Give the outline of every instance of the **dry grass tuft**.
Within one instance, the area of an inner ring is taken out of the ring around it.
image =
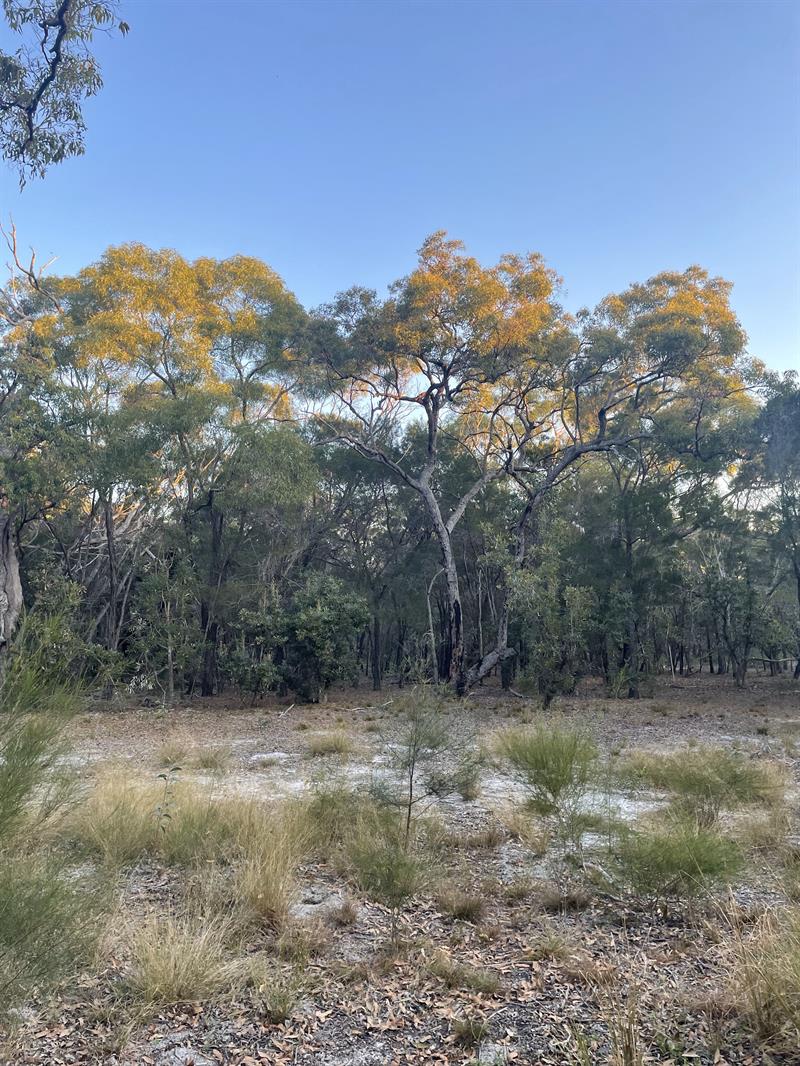
[[[510,837],[518,842],[529,851],[535,857],[542,857],[546,852],[550,842],[550,835],[547,828],[527,811],[516,809],[509,811],[504,811],[502,815],[502,821]]]
[[[353,739],[343,730],[335,730],[330,732],[317,734],[309,738],[306,750],[309,757],[317,757],[334,755],[341,756],[351,755],[356,749]]]
[[[738,934],[734,947],[733,988],[744,1002],[744,1007],[754,1027],[762,1037],[768,1038],[778,1046],[796,1049],[800,1041],[800,907],[791,907],[781,914],[771,912],[760,919],[749,938]]]
[[[232,929],[230,922],[223,919],[176,918],[171,916],[162,916],[149,919],[133,931],[130,940],[132,959],[128,984],[135,997],[153,1007],[207,999],[221,992],[233,979],[234,971],[227,957],[227,945]]]
[[[475,924],[481,920],[485,910],[485,897],[454,884],[446,884],[436,894],[435,901],[439,910],[457,919],[467,921]]]
[[[427,970],[445,984],[448,988],[474,991],[480,993],[491,994],[497,991],[500,985],[499,977],[491,971],[459,962],[443,951],[437,949],[427,962]]]
[[[274,930],[279,930],[286,922],[297,891],[296,877],[297,869],[307,849],[307,840],[294,808],[274,814],[258,834],[250,834],[240,843],[243,856],[235,871],[234,880],[236,896],[248,913],[260,923]]]

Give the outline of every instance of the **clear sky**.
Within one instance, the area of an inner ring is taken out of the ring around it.
[[[129,240],[176,248],[189,257],[245,252],[267,260],[308,307],[355,283],[380,289],[409,270],[424,236],[443,227],[487,262],[505,251],[540,251],[565,280],[565,305],[574,310],[661,270],[697,263],[735,282],[733,303],[750,337],[750,351],[776,367],[800,367],[800,5],[790,0],[747,2],[449,2],[404,0],[257,2],[234,0],[122,0],[121,14],[131,25],[130,36],[99,41],[106,88],[87,105],[87,155],[54,168],[19,194],[11,171],[0,174],[0,212],[41,255],[58,255],[57,271],[70,272],[95,259],[108,245]]]

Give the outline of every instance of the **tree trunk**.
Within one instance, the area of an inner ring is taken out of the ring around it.
[[[204,633],[203,667],[201,685],[201,695],[210,696],[216,694],[218,675],[217,663],[218,651],[219,627],[215,617],[216,602],[223,576],[222,551],[223,514],[214,507],[213,493],[209,493],[209,518],[211,526],[211,555],[209,569],[209,585],[208,594],[201,606],[201,622]]]
[[[380,617],[376,614],[373,619],[372,646],[372,674],[373,690],[380,691],[382,686],[382,654],[381,631]]]
[[[0,509],[0,656],[12,639],[23,604],[22,591],[14,534],[10,517],[6,511]]]

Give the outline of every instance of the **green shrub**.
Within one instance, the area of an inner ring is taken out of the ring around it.
[[[665,824],[655,824],[640,828],[627,828],[621,832],[615,850],[615,865],[622,878],[636,894],[652,898],[657,904],[676,897],[689,897],[715,883],[729,881],[741,866],[741,854],[735,843],[713,830],[686,819],[673,819]]]
[[[383,904],[392,911],[392,937],[396,937],[398,912],[403,905],[421,889],[423,882],[423,867],[419,857],[406,842],[403,830],[390,818],[374,814],[359,817],[345,843],[347,858],[359,887],[371,898]]]
[[[402,812],[406,841],[411,836],[412,816],[419,806],[435,798],[457,791],[466,798],[477,794],[480,760],[469,737],[450,728],[441,696],[425,687],[414,689],[402,699],[385,736],[386,759],[384,768],[375,778],[373,789],[377,802]]]
[[[64,769],[64,726],[79,704],[81,694],[80,665],[75,662],[76,649],[65,616],[26,616],[0,673],[0,1015],[5,1016],[35,989],[40,992],[57,983],[82,961],[99,928],[98,909],[102,901],[79,875],[64,870],[63,856],[50,852],[50,832],[73,795],[73,777]]]
[[[513,775],[528,792],[532,806],[540,814],[558,814],[576,806],[584,795],[592,778],[597,758],[597,749],[592,739],[579,732],[548,723],[542,723],[534,726],[510,729],[501,734],[497,743],[498,754],[508,764]]]
[[[9,1010],[33,992],[56,984],[79,964],[87,960],[100,928],[102,897],[80,882],[65,875],[62,864],[52,857],[14,855],[6,853],[0,861],[0,1017],[6,1017]]]
[[[677,811],[691,815],[702,825],[709,826],[716,821],[721,811],[757,804],[776,805],[782,800],[785,788],[783,776],[774,763],[748,758],[745,754],[726,748],[699,747],[668,754],[639,753],[629,756],[616,771],[623,783],[637,787],[646,786],[668,792]]]

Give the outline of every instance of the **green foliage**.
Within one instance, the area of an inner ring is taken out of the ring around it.
[[[354,680],[356,667],[355,654],[355,639],[366,623],[368,614],[363,598],[347,590],[342,582],[326,574],[311,574],[295,596],[287,618],[287,631],[283,677],[300,698],[312,702],[318,701],[322,692],[337,680]]]
[[[0,125],[0,140],[3,156],[18,168],[22,185],[30,175],[42,176],[50,165],[83,153],[85,129],[81,107],[83,100],[96,94],[102,86],[99,66],[89,47],[95,34],[115,26],[124,34],[128,29],[127,24],[117,19],[115,0],[70,0],[66,4],[40,0],[30,3],[6,0],[4,10],[9,29],[20,37],[21,45],[13,52],[0,52],[0,86],[4,103]]]
[[[397,701],[396,710],[384,735],[385,768],[377,774],[373,783],[373,792],[378,801],[403,812],[406,840],[410,837],[413,812],[420,803],[455,791],[474,796],[478,785],[480,769],[478,752],[463,729],[455,729],[447,716],[446,706],[440,695],[426,687],[419,687]]]
[[[696,747],[669,754],[639,753],[627,757],[618,768],[617,775],[625,783],[640,787],[644,785],[667,791],[672,796],[673,806],[681,813],[695,818],[701,825],[710,826],[716,821],[721,811],[754,804],[774,805],[782,801],[785,785],[783,778],[775,764],[750,758],[746,754],[727,748]]]
[[[63,862],[59,857],[33,854],[21,854],[3,850],[0,863],[0,1017],[6,1019],[9,1012],[35,991],[42,992],[68,976],[89,959],[102,921],[103,897],[81,879],[75,879],[65,875]]]
[[[98,931],[99,898],[81,877],[71,877],[61,857],[49,850],[51,829],[73,795],[73,779],[62,764],[67,750],[63,729],[79,702],[82,683],[65,617],[30,615],[25,618],[0,676],[0,1016],[6,1014],[35,989],[43,991],[63,978],[85,958]]]
[[[532,685],[541,697],[546,709],[555,695],[572,693],[579,678],[588,668],[589,635],[595,622],[596,596],[591,588],[577,587],[567,581],[569,561],[560,551],[564,535],[564,523],[555,521],[548,530],[547,537],[530,564],[530,569],[516,571],[509,575],[510,603],[526,645],[526,661],[523,681]]]
[[[345,839],[345,852],[357,884],[369,896],[392,910],[392,936],[396,937],[398,912],[425,884],[425,865],[414,847],[406,838],[404,828],[381,811],[365,811],[357,819]]]
[[[674,818],[663,824],[656,823],[638,828],[627,828],[622,831],[614,848],[613,860],[618,873],[637,895],[651,899],[656,905],[673,898],[690,897],[715,884],[729,882],[741,866],[741,854],[736,844],[713,829],[700,826],[692,820]]]
[[[568,813],[578,806],[592,779],[597,758],[597,750],[592,740],[584,734],[550,722],[528,727],[509,729],[499,736],[497,747],[498,753],[529,794],[531,803],[537,812],[546,815]]]

